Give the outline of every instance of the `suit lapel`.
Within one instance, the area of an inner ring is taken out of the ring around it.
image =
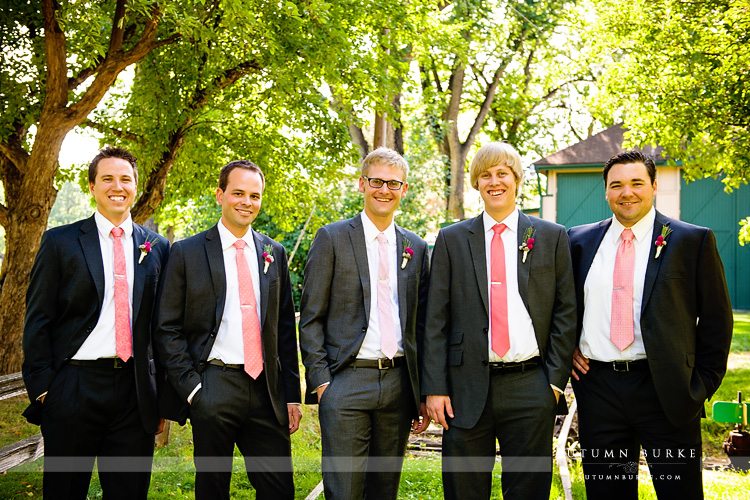
[[[649,244],[650,246],[649,258],[646,271],[641,306],[641,313],[644,311],[657,277],[662,260],[666,255],[663,248],[659,259],[655,259],[656,245],[653,243],[660,234],[664,225],[669,225],[670,220],[657,211],[652,232],[652,237]]]
[[[266,316],[266,312],[268,307],[269,287],[269,278],[267,274],[263,273],[264,265],[263,255],[264,249],[264,242],[261,235],[253,230],[252,232],[253,238],[255,245],[257,265],[259,266],[260,298],[261,302],[260,306],[261,314],[260,323],[262,332]],[[272,273],[276,265],[272,264],[269,267],[268,272]]]
[[[370,291],[370,279],[365,237],[360,214],[352,219],[350,222],[349,234],[361,283],[364,301],[366,320],[369,325],[370,305],[371,298]]]
[[[213,226],[206,234],[205,250],[209,264],[210,272],[217,305],[216,310],[215,325],[220,325],[225,302],[226,290],[226,278],[224,266],[223,253],[220,236],[217,227]]]
[[[408,265],[402,269],[401,266],[401,252],[404,247],[405,236],[403,232],[403,229],[396,225],[395,224],[396,234],[396,256],[395,256],[397,268],[397,285],[399,301],[399,313],[402,336],[404,332],[406,324],[407,302],[407,287]]]
[[[516,248],[505,249],[506,252],[515,252],[517,255],[517,274],[519,293],[526,307],[527,311],[530,310],[528,300],[528,286],[530,269],[533,258],[534,251],[528,251],[525,264],[523,261],[523,256],[524,252],[515,250],[523,243],[524,235],[527,229],[532,226],[531,219],[519,210],[519,216],[517,230],[517,237]]]
[[[92,216],[82,225],[80,229],[83,234],[78,238],[88,267],[95,284],[98,293],[99,307],[103,305],[104,289],[104,278],[103,261],[98,232],[94,216]]]
[[[140,245],[145,242],[147,234],[143,228],[133,222],[133,234],[134,258],[133,299],[133,314],[132,321],[134,324],[138,314],[141,301],[144,283],[148,265],[146,256],[143,262],[139,265],[140,251]]]
[[[489,316],[489,303],[487,286],[487,272],[485,242],[483,218],[481,214],[473,220],[469,226],[469,244],[471,255],[471,260],[473,264],[475,275],[485,309],[486,312]]]

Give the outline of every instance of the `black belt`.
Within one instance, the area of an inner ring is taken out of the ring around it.
[[[221,367],[225,369],[244,371],[244,364],[227,364],[222,361],[218,359],[212,359],[207,362],[210,365]]]
[[[375,360],[367,359],[356,359],[351,365],[352,367],[363,368],[377,368],[382,370],[399,367],[404,364],[404,356],[400,356],[392,359],[386,358],[380,358]]]
[[[123,362],[118,356],[114,358],[100,358],[92,360],[83,360],[71,359],[68,364],[86,367],[106,368],[119,369],[129,367],[133,365],[133,357],[129,358],[127,362]]]
[[[520,373],[537,368],[541,365],[541,358],[537,356],[521,362],[489,362],[489,368],[492,373]]]
[[[590,366],[600,368],[612,370],[616,372],[626,372],[638,370],[648,369],[648,360],[644,359],[628,361],[609,361],[605,362],[591,359],[589,361]]]

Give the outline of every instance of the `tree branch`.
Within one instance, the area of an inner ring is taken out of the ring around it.
[[[10,223],[10,219],[9,212],[7,208],[4,204],[0,203],[0,224],[3,228],[7,228],[8,227]]]
[[[96,122],[90,119],[86,119],[80,124],[82,125],[87,126],[102,133],[109,133],[121,139],[125,139],[143,145],[147,143],[146,139],[139,135],[129,132],[128,132]]]
[[[6,141],[0,141],[0,153],[4,155],[13,166],[20,172],[25,172],[29,155],[23,148],[18,135],[14,134],[9,137]]]
[[[66,44],[65,35],[56,18],[57,4],[56,0],[42,0],[42,7],[44,22],[44,40],[47,66],[46,85],[46,94],[43,105],[42,114],[51,114],[53,110],[65,106],[67,102],[67,77]]]
[[[108,51],[111,54],[120,52],[122,49],[122,45],[124,33],[123,27],[125,11],[126,0],[117,0],[112,26],[112,31],[110,37],[110,43]]]

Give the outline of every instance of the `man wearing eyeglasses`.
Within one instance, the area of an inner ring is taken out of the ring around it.
[[[323,480],[326,499],[396,498],[404,454],[410,429],[420,433],[429,424],[424,404],[420,404],[417,353],[423,335],[429,270],[427,246],[421,237],[394,224],[393,216],[407,190],[408,165],[397,152],[379,147],[362,161],[358,190],[364,194],[364,211],[355,217],[324,226],[317,233],[308,255],[301,301],[300,345],[306,370],[306,403],[319,405],[323,460]]]

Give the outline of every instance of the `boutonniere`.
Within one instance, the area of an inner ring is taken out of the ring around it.
[[[525,263],[528,253],[533,249],[535,241],[533,237],[535,230],[533,227],[528,227],[525,231],[523,237],[523,243],[519,246],[519,250],[524,251],[522,258],[522,263]]]
[[[402,254],[402,258],[401,269],[405,269],[408,262],[412,257],[414,253],[413,249],[410,247],[411,243],[408,239],[404,239],[404,245]]]
[[[662,250],[662,247],[666,246],[667,242],[666,239],[673,230],[666,224],[662,226],[661,234],[657,237],[655,243],[656,247],[655,259],[658,259]]]
[[[266,274],[269,268],[270,264],[274,262],[274,258],[272,254],[273,253],[273,249],[272,245],[268,244],[269,245],[264,245],[264,251],[262,255],[264,262],[264,268],[263,273]]]
[[[147,237],[145,242],[139,246],[140,252],[140,256],[137,264],[141,264],[145,257],[150,253],[152,249],[152,245],[156,244],[157,240],[155,237],[153,241],[149,241]]]

